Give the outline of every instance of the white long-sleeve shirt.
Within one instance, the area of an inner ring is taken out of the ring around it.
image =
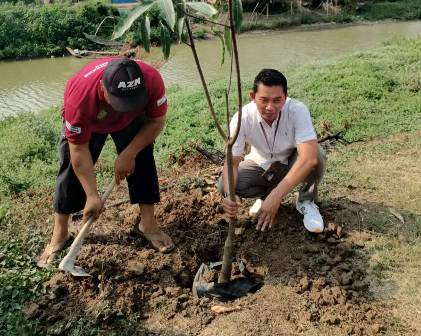
[[[309,110],[303,103],[288,97],[277,119],[269,126],[263,119],[258,111],[255,103],[251,102],[243,107],[242,111],[241,128],[237,139],[233,147],[233,156],[244,156],[245,141],[251,145],[251,152],[244,157],[253,161],[266,170],[272,162],[279,161],[284,164],[288,164],[288,158],[297,146],[297,145],[307,141],[317,139],[317,136],[313,126]],[[233,135],[238,121],[238,111],[232,118],[230,125],[231,134]],[[280,118],[275,140],[274,142],[275,131]]]

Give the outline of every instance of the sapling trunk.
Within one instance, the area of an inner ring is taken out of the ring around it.
[[[233,15],[233,11],[232,0],[228,0],[230,27],[232,43],[232,47],[236,70],[237,92],[238,116],[238,121],[235,133],[232,137],[228,137],[226,145],[226,158],[228,173],[229,196],[232,201],[236,201],[232,156],[232,148],[238,136],[241,127],[242,105],[242,96],[241,83],[239,59]],[[237,220],[238,219],[229,217],[229,227],[227,237],[224,246],[224,251],[222,263],[222,269],[218,281],[219,283],[228,282],[230,279],[232,266],[233,252],[232,246],[234,238],[234,232]]]
[[[223,253],[222,268],[218,280],[219,283],[228,282],[230,279],[232,267],[233,249],[234,232],[237,220],[233,217],[229,217],[229,222],[228,231],[224,246]],[[234,179],[232,157],[232,144],[228,144],[226,147],[226,159],[228,174],[229,196],[232,201],[235,201],[235,192]]]
[[[233,15],[232,0],[228,0],[230,26],[229,27],[231,33],[233,56],[235,61],[236,71],[238,102],[238,118],[237,127],[232,138],[230,135],[228,124],[228,137],[224,132],[218,120],[210,97],[208,88],[206,83],[197,53],[190,25],[189,18],[186,18],[186,27],[190,43],[189,45],[192,51],[195,63],[197,67],[202,86],[203,88],[210,112],[215,122],[216,127],[225,142],[226,154],[226,162],[228,173],[228,192],[232,201],[236,201],[234,180],[232,148],[238,136],[241,125],[242,105],[242,99],[238,49],[236,41],[236,36]],[[234,232],[236,224],[236,218],[230,217],[227,237],[224,246],[223,254],[222,269],[218,281],[220,283],[227,282],[230,280],[232,265]],[[227,111],[229,110],[227,98]]]

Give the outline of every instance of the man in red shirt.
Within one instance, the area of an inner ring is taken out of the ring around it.
[[[98,217],[101,207],[101,201],[97,189],[94,165],[98,158],[109,133],[115,144],[118,155],[115,161],[114,169],[116,182],[127,179],[131,204],[139,204],[142,220],[138,228],[155,248],[162,252],[168,252],[175,248],[171,238],[159,229],[154,214],[154,204],[160,201],[158,180],[153,153],[153,143],[164,127],[167,108],[164,83],[158,71],[146,63],[125,58],[103,58],[90,63],[68,81],[64,96],[63,116],[64,124],[59,146],[60,164],[54,199],[55,221],[52,238],[37,262],[40,267],[45,267],[63,247],[69,238],[68,225],[69,215],[83,209],[84,221],[91,217]]]

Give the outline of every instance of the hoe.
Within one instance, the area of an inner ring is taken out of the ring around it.
[[[70,247],[68,254],[62,260],[59,265],[59,269],[66,272],[70,272],[73,276],[78,277],[86,277],[91,275],[81,267],[75,265],[75,260],[80,251],[84,239],[88,233],[92,225],[96,219],[90,217],[83,226]],[[105,202],[113,189],[115,185],[115,179],[109,184],[107,189],[104,193],[101,198],[101,208],[103,208]]]

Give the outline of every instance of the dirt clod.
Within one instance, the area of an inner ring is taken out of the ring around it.
[[[376,335],[384,331],[385,330],[385,326],[382,324],[374,323],[376,324],[372,325],[371,330],[374,335]]]
[[[297,293],[302,293],[310,289],[311,282],[307,276],[305,276],[299,281],[299,285],[297,289]]]
[[[341,284],[343,285],[347,285],[351,284],[351,283],[353,279],[353,273],[352,271],[348,273],[342,273],[341,278]]]
[[[337,244],[338,242],[334,237],[330,237],[327,239],[327,243],[332,244]]]
[[[42,312],[39,305],[35,303],[30,303],[24,307],[23,312],[26,318],[28,319],[32,319],[38,317]]]
[[[326,233],[331,234],[335,232],[336,232],[336,225],[334,223],[330,222],[329,222],[326,227],[325,230]]]
[[[313,282],[314,287],[318,290],[319,290],[323,289],[326,285],[326,278],[322,277],[321,277],[317,279]]]
[[[129,260],[127,263],[127,270],[137,275],[140,275],[144,273],[146,267],[144,263],[137,260]]]
[[[336,234],[338,238],[342,238],[340,237],[344,236],[344,232],[342,227],[340,226],[338,226],[336,230]]]
[[[322,323],[326,323],[332,325],[339,324],[340,322],[340,321],[339,317],[334,314],[330,312],[327,312],[322,315],[320,320]]]
[[[176,297],[181,295],[182,293],[182,288],[178,287],[166,287],[164,290],[166,295],[170,297]]]

